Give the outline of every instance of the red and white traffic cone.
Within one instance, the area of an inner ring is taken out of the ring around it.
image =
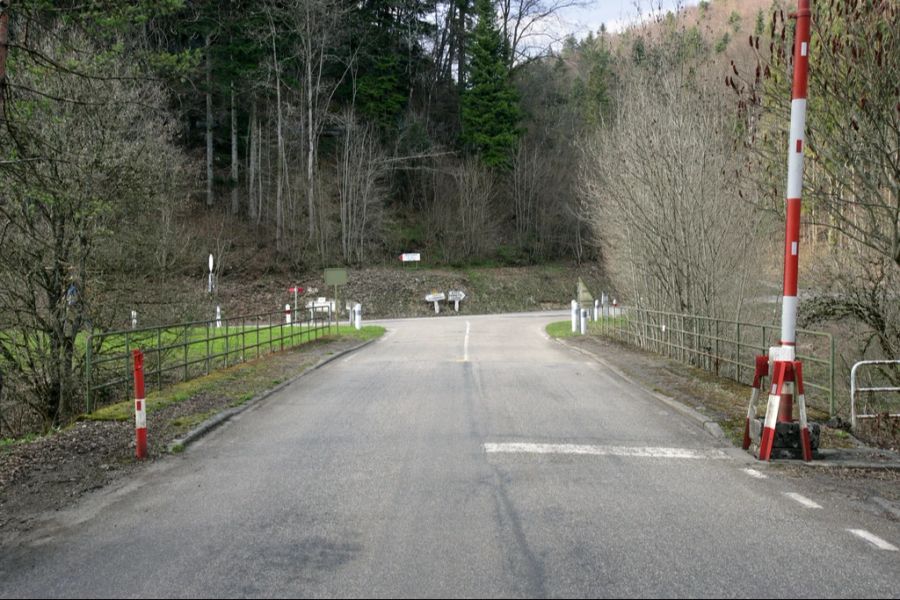
[[[801,447],[804,461],[808,462],[812,460],[812,449],[805,402],[805,398],[802,373],[802,365],[799,361],[795,361],[794,365],[795,383],[797,395],[800,424]]]
[[[743,442],[742,446],[744,450],[748,450],[751,444],[750,431],[750,424],[752,420],[756,419],[756,407],[763,378],[768,376],[769,372],[769,358],[765,355],[759,355],[755,357],[755,365],[754,378],[752,386],[751,398],[746,419]]]
[[[138,349],[133,350],[134,374],[135,409],[136,445],[136,457],[141,460],[147,458],[147,440],[146,407],[145,392],[143,370],[143,353]]]

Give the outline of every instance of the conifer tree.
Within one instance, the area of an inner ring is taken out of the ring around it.
[[[497,26],[493,2],[489,0],[477,0],[476,7],[478,21],[473,33],[468,84],[462,97],[462,141],[467,149],[479,155],[484,164],[494,167],[507,167],[520,134],[519,124],[520,112],[517,93],[510,80],[507,57],[509,49]]]

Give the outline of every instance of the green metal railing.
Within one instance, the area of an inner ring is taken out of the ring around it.
[[[621,316],[600,319],[593,329],[604,335],[706,370],[742,383],[750,384],[753,380],[755,356],[767,353],[770,346],[777,345],[780,335],[780,327],[638,308],[623,309]],[[832,334],[797,329],[797,358],[805,364],[803,372],[807,404],[834,416],[839,408],[835,406],[835,344]]]
[[[285,312],[281,311],[152,327],[106,332],[93,332],[87,338],[85,350],[85,408],[88,413],[100,406],[129,397],[133,380],[132,349],[140,349],[144,355],[144,375],[147,388],[159,390],[166,386],[207,374],[212,371],[315,340],[337,330],[338,324],[329,310],[295,310],[291,314],[291,324],[286,323]]]

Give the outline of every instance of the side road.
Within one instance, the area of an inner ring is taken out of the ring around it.
[[[241,411],[333,360],[368,345],[385,331],[381,328],[372,328],[365,340],[358,337],[327,338],[292,350],[274,354],[174,386],[148,399],[149,460],[138,463],[134,457],[134,425],[130,401],[85,416],[71,427],[37,439],[0,448],[0,546],[14,541],[34,528],[45,513],[66,509],[86,493],[106,486],[143,468],[172,452],[179,452],[187,445]]]

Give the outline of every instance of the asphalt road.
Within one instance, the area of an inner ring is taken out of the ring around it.
[[[0,597],[428,596],[439,597],[530,596],[899,597],[900,553],[884,545],[900,546],[900,524],[864,510],[828,490],[806,489],[803,481],[783,479],[706,433],[701,427],[593,361],[545,337],[546,314],[525,316],[439,318],[389,322],[386,337],[309,375],[220,428],[182,454],[159,462],[128,484],[94,494],[54,521],[39,539],[1,552]]]

